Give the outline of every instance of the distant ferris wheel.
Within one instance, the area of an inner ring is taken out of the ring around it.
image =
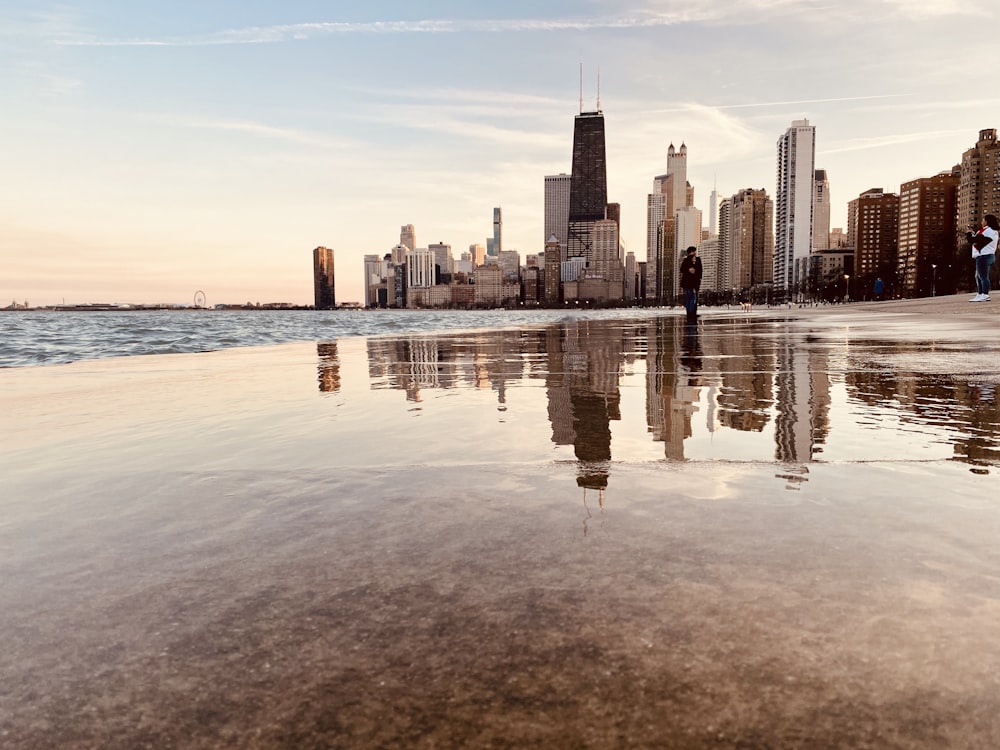
[[[197,308],[202,308],[206,307],[206,296],[204,292],[199,290],[195,293],[194,298],[194,306]]]

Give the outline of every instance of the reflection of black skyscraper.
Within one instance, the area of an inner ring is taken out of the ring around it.
[[[594,222],[604,219],[607,206],[607,190],[605,144],[605,129],[603,115],[599,109],[594,112],[582,112],[575,119],[567,244],[568,257],[591,257],[592,245],[592,231]]]

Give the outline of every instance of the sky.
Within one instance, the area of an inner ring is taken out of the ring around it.
[[[688,178],[706,218],[713,186],[725,198],[746,187],[775,192],[776,142],[793,120],[807,118],[816,128],[816,167],[828,170],[834,227],[845,226],[847,202],[873,186],[897,193],[901,183],[952,168],[985,128],[1000,127],[997,45],[977,48],[978,29],[997,28],[1000,10],[997,0],[672,0],[304,1],[0,0],[0,303],[191,303],[200,290],[210,303],[312,303],[312,248],[334,247],[337,302],[363,301],[363,255],[389,252],[405,223],[415,225],[417,244],[450,243],[455,257],[492,234],[492,207],[503,208],[505,247],[525,255],[543,250],[543,177],[570,170],[574,116],[599,104],[605,115],[609,201],[621,203],[623,241],[640,261],[645,259],[645,204],[655,176],[665,171],[668,145],[688,147]]]

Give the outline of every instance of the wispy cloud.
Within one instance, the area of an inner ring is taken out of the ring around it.
[[[75,38],[59,37],[54,40],[57,44],[83,46],[188,46],[277,43],[306,40],[321,36],[356,34],[433,34],[583,31],[664,27],[700,21],[718,17],[718,11],[680,8],[669,12],[642,12],[597,18],[515,19],[494,19],[474,20],[454,19],[398,21],[346,22],[318,22],[249,27],[225,30],[210,34],[179,37],[118,39],[104,39],[94,36],[80,35]]]
[[[818,149],[818,154],[826,155],[859,151],[873,149],[880,149],[886,147],[945,138],[951,138],[957,135],[968,135],[968,128],[947,130],[936,130],[912,133],[892,134],[878,137],[850,139],[830,148]]]
[[[707,107],[718,110],[730,110],[793,106],[813,104],[854,102],[891,99],[912,96],[907,93],[888,93],[862,96],[788,100],[761,101],[733,104],[727,104],[707,105],[690,103],[682,104],[676,107],[653,110],[657,113],[665,113],[689,111],[693,107]]]
[[[140,119],[174,127],[242,133],[253,136],[284,141],[314,148],[337,150],[347,150],[357,147],[359,143],[351,140],[298,129],[279,127],[247,120],[231,120],[160,114],[141,114],[135,116]]]

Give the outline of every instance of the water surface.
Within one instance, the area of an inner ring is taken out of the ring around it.
[[[566,320],[552,325],[348,337],[205,353],[103,359],[0,371],[0,403],[9,437],[0,456],[5,489],[0,505],[1,734],[5,746],[352,747],[992,747],[1000,741],[999,506],[994,486],[998,460],[997,345],[951,324],[912,326],[901,320],[833,315],[813,319],[707,316],[696,326],[663,314],[652,318]]]

